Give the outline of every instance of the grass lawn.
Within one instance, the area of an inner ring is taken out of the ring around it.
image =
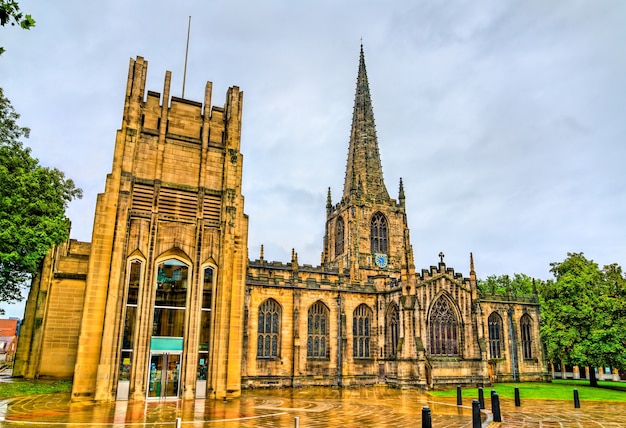
[[[10,382],[0,382],[0,399],[4,399],[27,395],[64,392],[68,393],[71,392],[72,382],[70,381],[57,381],[31,380],[15,379]]]
[[[579,393],[580,401],[615,401],[626,402],[626,383],[605,381],[598,381],[599,387],[595,388],[589,387],[589,380],[554,380],[550,383],[546,382],[510,383],[497,383],[490,387],[483,388],[485,399],[489,399],[492,389],[495,389],[500,398],[514,398],[514,388],[518,386],[520,393],[520,399],[534,399],[573,400],[573,390],[577,389]],[[456,387],[450,389],[434,391],[429,391],[429,394],[436,397],[456,397]],[[462,394],[464,399],[474,399],[478,397],[478,389],[466,387],[462,389]]]

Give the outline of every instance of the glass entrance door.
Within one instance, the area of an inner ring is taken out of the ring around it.
[[[151,353],[148,389],[148,398],[177,398],[179,391],[179,384],[181,357],[181,353]]]

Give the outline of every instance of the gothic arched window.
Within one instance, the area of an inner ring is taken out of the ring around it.
[[[280,350],[280,335],[281,313],[281,306],[273,299],[267,299],[259,306],[258,315],[258,330],[257,353],[257,358],[278,358]]]
[[[366,304],[361,304],[353,311],[353,358],[370,358],[370,346],[371,326],[373,315],[372,311]]]
[[[388,242],[387,219],[381,212],[377,212],[372,218],[370,225],[370,237],[371,253],[377,253],[388,254]]]
[[[335,256],[338,256],[344,253],[344,229],[345,228],[344,221],[342,217],[338,217],[336,222],[335,245]]]
[[[520,320],[520,324],[522,344],[522,348],[523,358],[528,359],[532,358],[532,319],[528,314],[524,314]]]
[[[501,316],[494,311],[488,318],[489,347],[490,351],[490,358],[502,358],[503,338],[503,322]]]
[[[330,353],[329,344],[329,309],[320,301],[318,301],[309,308],[308,313],[307,355],[308,358],[326,359],[329,358]]]
[[[397,352],[399,335],[399,311],[397,306],[394,302],[387,311],[386,322],[385,340],[386,354],[387,357],[393,357],[397,356]]]
[[[441,297],[434,303],[430,313],[429,326],[430,354],[437,356],[459,356],[459,324],[456,317],[450,302],[445,298]]]

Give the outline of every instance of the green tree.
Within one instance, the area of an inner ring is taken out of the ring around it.
[[[42,167],[36,158],[32,157],[30,149],[24,146],[19,138],[28,137],[29,129],[19,126],[17,122],[19,117],[0,87],[0,302],[12,303],[23,299],[21,291],[26,288],[38,269],[49,248],[67,239],[69,232],[69,220],[65,214],[68,203],[74,199],[82,197],[82,190],[75,187],[72,179],[66,179],[63,173],[55,168]]]
[[[590,386],[598,386],[594,368],[607,365],[619,368],[626,368],[626,355],[624,355],[625,338],[624,299],[626,290],[624,277],[619,266],[610,265],[601,270],[593,260],[589,260],[581,253],[568,253],[567,258],[562,262],[551,263],[554,279],[543,284],[540,290],[542,301],[542,321],[541,332],[549,360],[582,367],[590,367]]]
[[[22,13],[17,2],[13,0],[0,0],[0,26],[10,25],[13,26],[18,25],[23,29],[27,30],[35,26],[35,22],[31,15]],[[4,53],[5,49],[0,46],[0,56]]]
[[[498,276],[494,275],[490,275],[485,279],[479,279],[477,284],[480,292],[483,295],[487,294],[505,296],[507,294],[514,297],[523,296],[531,296],[536,293],[536,287],[542,280],[535,279],[525,274],[521,274],[515,273],[512,278],[508,275],[502,275]]]
[[[614,367],[621,369],[626,369],[626,279],[620,266],[616,264],[605,265],[602,271],[602,275],[605,293],[602,297],[600,313],[610,315],[608,316],[601,316],[598,328],[599,334],[598,341],[604,344],[605,358],[605,364]]]

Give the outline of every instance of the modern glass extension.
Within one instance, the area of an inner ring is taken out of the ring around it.
[[[211,317],[214,276],[214,268],[205,267],[199,279],[200,285],[196,287],[200,303],[196,300],[199,311],[190,310],[190,290],[192,279],[190,267],[181,260],[171,258],[157,263],[151,287],[143,287],[145,271],[143,261],[138,259],[131,260],[128,265],[126,300],[118,377],[117,399],[128,399],[131,385],[145,384],[146,398],[151,399],[179,398],[181,390],[181,378],[185,369],[195,371],[196,385],[196,398],[204,398],[206,394],[207,380],[209,375],[209,357],[212,321]],[[189,339],[186,335],[188,330],[197,333],[197,350],[185,349],[184,345]],[[141,339],[148,342],[149,349],[136,356]],[[133,366],[144,368],[139,371],[133,378]],[[192,329],[186,325],[198,327]],[[143,362],[147,360],[147,368]]]

